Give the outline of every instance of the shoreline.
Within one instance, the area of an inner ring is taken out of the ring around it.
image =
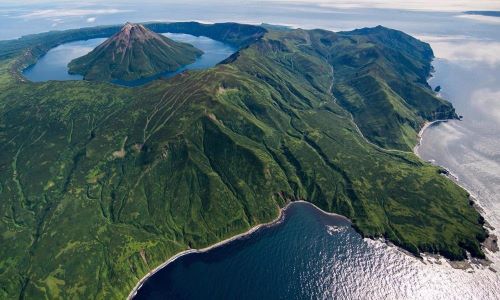
[[[462,184],[457,176],[450,170],[446,167],[440,165],[432,161],[428,161],[433,165],[442,168],[448,172],[443,175],[456,184],[468,193],[469,200],[473,202],[472,206],[482,217],[485,211],[480,202],[480,198],[467,187]],[[497,252],[497,245],[493,246],[492,242],[497,240],[497,236],[493,233],[495,229],[493,226],[491,226],[485,219],[485,223],[482,227],[486,229],[488,236],[486,240],[481,243],[482,247],[483,247],[493,253]],[[425,161],[418,153],[418,149],[421,145],[423,140],[423,135],[426,129],[435,124],[448,122],[450,120],[455,120],[453,119],[442,119],[429,122],[425,122],[423,126],[420,130],[417,136],[419,138],[417,143],[413,149],[414,154],[422,160]],[[484,266],[488,266],[491,262],[486,256],[486,263],[479,263]],[[470,263],[470,258],[463,261]]]
[[[256,225],[252,227],[248,230],[244,232],[228,238],[207,247],[199,249],[188,249],[180,252],[174,255],[164,262],[150,271],[140,279],[129,294],[127,299],[132,299],[136,295],[138,290],[141,288],[145,281],[155,274],[157,272],[176,260],[181,257],[193,253],[203,253],[231,242],[242,238],[248,236],[262,228],[263,228],[278,224],[282,222],[284,217],[284,211],[288,208],[291,203],[298,202],[296,201],[291,201],[281,208],[279,208],[279,214],[277,218],[269,222]]]
[[[426,121],[420,130],[417,135],[418,139],[417,143],[416,144],[413,149],[413,153],[423,160],[423,159],[418,153],[418,148],[421,146],[423,138],[423,135],[426,129],[435,124],[441,123],[445,123],[451,120],[455,120],[453,119],[437,119],[439,120],[430,121]]]
[[[174,255],[164,262],[150,271],[139,280],[127,297],[128,300],[130,300],[134,297],[145,282],[147,280],[157,272],[176,260],[181,257],[189,254],[196,253],[203,253],[224,245],[236,240],[246,237],[259,230],[259,229],[268,227],[274,225],[279,224],[283,221],[284,215],[284,211],[288,208],[291,203],[294,203],[294,201],[287,203],[284,207],[279,209],[279,214],[277,218],[269,222],[256,225],[252,227],[248,230],[244,232],[225,239],[209,246],[204,248],[198,249],[188,249],[180,252]]]
[[[443,174],[443,175],[452,181],[463,189],[469,194],[469,198],[474,201],[474,207],[479,213],[484,212],[484,208],[480,204],[477,196],[468,188],[461,184],[458,177],[451,170],[432,161],[426,161],[427,162],[435,166],[442,168],[449,173]],[[425,122],[423,127],[422,127],[417,135],[419,139],[417,143],[413,149],[414,154],[423,161],[425,161],[418,153],[418,149],[421,145],[423,138],[423,134],[426,129],[435,124],[441,123],[445,123],[449,121],[455,119],[446,119],[442,120],[437,120],[430,122]],[[494,227],[489,226],[492,228]]]
[[[199,249],[188,249],[180,252],[174,255],[164,262],[150,271],[139,280],[127,297],[127,300],[131,300],[135,295],[136,297],[138,291],[147,280],[156,273],[171,263],[183,256],[194,253],[204,253],[218,247],[222,246],[239,239],[249,236],[259,230],[277,225],[284,221],[285,216],[285,212],[292,204],[299,203],[304,203],[312,206],[320,212],[326,215],[339,217],[347,221],[352,225],[352,221],[347,217],[334,213],[327,212],[321,209],[312,203],[304,200],[293,200],[288,202],[285,206],[279,209],[279,214],[277,218],[269,222],[256,225],[252,227],[247,231],[225,239],[207,247]]]
[[[283,221],[284,214],[284,210],[293,202],[289,202],[287,205],[279,209],[279,213],[278,217],[270,222],[266,223],[259,224],[252,227],[247,231],[228,238],[223,240],[204,248],[198,249],[190,249],[184,250],[174,255],[164,262],[150,271],[139,280],[127,297],[128,300],[133,299],[134,296],[136,296],[137,292],[142,286],[145,282],[148,279],[160,270],[162,269],[179,258],[186,255],[194,253],[203,253],[224,245],[236,240],[246,237],[259,230],[259,229],[278,224]]]

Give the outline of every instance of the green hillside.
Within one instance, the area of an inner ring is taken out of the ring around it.
[[[70,73],[84,75],[84,79],[89,80],[133,80],[151,76],[164,72],[174,71],[185,65],[192,63],[196,58],[202,54],[202,51],[188,44],[176,42],[166,37],[156,33],[146,28],[140,24],[135,24],[127,23],[120,31],[105,41],[89,53],[73,60],[68,65]]]
[[[119,27],[102,27],[42,34],[0,43],[0,271],[0,298],[73,298],[123,299],[141,277],[179,251],[207,246],[277,217],[280,207],[295,199],[305,199],[325,210],[348,216],[358,231],[366,237],[384,237],[417,255],[423,251],[438,253],[452,259],[464,259],[467,251],[478,257],[484,256],[479,243],[486,237],[482,217],[470,206],[467,193],[439,173],[439,169],[422,161],[408,150],[415,144],[417,131],[426,120],[456,116],[451,104],[434,96],[426,82],[433,53],[429,46],[403,33],[382,27],[337,33],[320,30],[274,30],[241,24],[156,23],[147,26],[159,32],[172,31],[206,36],[241,47],[239,51],[212,69],[189,72],[137,88],[126,88],[103,82],[76,81],[33,83],[22,78],[19,71],[55,45],[84,37],[110,36]]]

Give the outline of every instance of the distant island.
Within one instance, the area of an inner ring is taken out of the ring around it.
[[[418,141],[418,130],[431,121],[457,118],[454,108],[448,101],[438,97],[427,83],[432,67],[433,52],[430,46],[402,32],[380,26],[336,33],[324,30],[308,30],[232,23],[202,24],[194,22],[144,24],[145,36],[149,31],[179,33],[208,37],[235,47],[238,51],[212,68],[186,72],[134,88],[126,88],[104,81],[53,81],[33,83],[22,76],[22,71],[52,48],[65,43],[94,38],[109,38],[134,26],[104,26],[36,34],[0,43],[0,223],[0,299],[86,298],[123,299],[143,276],[179,252],[189,249],[206,247],[276,219],[281,209],[292,201],[305,200],[324,210],[348,217],[357,231],[365,237],[385,239],[417,256],[424,252],[439,254],[453,260],[464,260],[469,255],[484,258],[482,243],[488,235],[483,218],[475,209],[466,191],[441,174],[443,170],[419,159],[412,150]],[[134,56],[123,55],[130,63],[119,60],[121,44],[112,40],[72,64],[90,79],[107,79],[116,76],[113,70],[139,65]],[[139,57],[153,63],[157,46],[147,47],[142,42]],[[186,50],[190,61],[200,53],[195,48],[173,44]],[[136,78],[135,69],[129,69],[122,78]],[[151,73],[162,69],[151,65]],[[177,61],[179,57],[164,55]]]
[[[500,17],[500,11],[466,11],[463,13],[470,15],[478,15],[487,16],[496,17]]]
[[[108,39],[89,53],[73,60],[68,65],[70,74],[79,74],[84,75],[84,79],[89,80],[133,80],[155,75],[164,72],[174,71],[185,65],[194,62],[194,60],[204,52],[188,44],[176,42],[166,37],[147,29],[143,25],[137,24],[127,23],[120,31]]]

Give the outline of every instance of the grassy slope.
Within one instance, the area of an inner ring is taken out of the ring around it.
[[[429,45],[416,40],[398,31],[389,30],[380,26],[373,28],[367,28],[339,34],[342,42],[333,44],[329,60],[340,75],[339,82],[334,87],[334,94],[345,108],[350,111],[361,130],[371,141],[382,147],[406,150],[411,150],[416,142],[415,131],[419,129],[424,121],[453,118],[457,117],[451,104],[444,100],[436,97],[428,86],[426,81],[431,69],[430,62],[433,57],[433,53]]]
[[[403,149],[410,147],[420,122],[433,116],[432,108],[451,111],[450,104],[434,97],[420,81],[429,68],[428,57],[411,58],[416,70],[413,74],[396,62],[388,63],[394,57],[382,48],[379,63],[344,68],[347,57],[365,59],[356,52],[369,47],[383,47],[377,35],[388,30],[379,27],[378,33],[358,32],[337,34],[321,31],[273,31],[214,69],[188,73],[136,89],[128,89],[102,83],[80,82],[51,82],[38,84],[17,81],[11,72],[16,56],[5,57],[0,64],[0,241],[0,261],[0,297],[57,298],[124,298],[140,277],[172,255],[189,247],[203,247],[246,230],[253,225],[273,219],[288,199],[307,199],[324,209],[349,216],[359,231],[368,236],[383,236],[415,253],[422,251],[438,252],[451,258],[464,258],[464,248],[479,256],[483,255],[478,242],[485,236],[478,213],[469,206],[466,192],[438,174],[438,169],[421,161],[411,152],[387,151],[366,142],[351,120],[351,113],[368,139],[379,145]],[[384,114],[395,118],[386,120],[373,107],[372,99],[387,107]],[[416,95],[427,95],[429,114],[422,108]],[[369,84],[374,97],[364,90]],[[411,52],[420,52],[404,42]],[[398,86],[410,87],[405,93]],[[381,129],[370,131],[377,123]]]

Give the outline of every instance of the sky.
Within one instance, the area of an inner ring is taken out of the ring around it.
[[[486,10],[500,10],[500,0],[409,0],[405,1],[387,0],[297,0],[274,0],[270,1],[260,0],[216,0],[215,2],[220,3],[224,2],[233,3],[239,3],[242,5],[263,2],[282,2],[287,3],[314,4],[327,7],[342,8],[376,8],[397,9],[420,10],[447,11]],[[77,1],[80,6],[100,4],[119,5],[123,3],[132,3],[135,1],[127,0],[110,0],[106,1],[98,0]],[[76,3],[72,0],[23,0],[22,5],[63,4]],[[158,4],[179,3],[179,1],[166,0],[143,0],[139,2],[144,5],[157,3]],[[2,0],[0,6],[20,5],[20,1],[15,0]],[[182,3],[193,3],[200,2],[207,3],[212,1],[204,0],[186,0]]]
[[[216,0],[212,1],[204,0],[185,0],[181,1],[163,0],[143,0],[139,1],[129,0],[88,0],[76,2],[72,0],[25,0],[21,2],[17,0],[0,0],[0,18],[12,17],[15,13],[16,18],[32,19],[55,18],[54,26],[58,23],[57,18],[70,17],[86,17],[87,23],[93,23],[100,16],[110,15],[131,12],[142,7],[159,5],[163,6],[174,5],[208,5],[212,3],[220,7],[226,2],[229,6],[246,6],[250,9],[261,4],[265,6],[274,3],[282,5],[307,5],[319,9],[338,9],[342,10],[355,9],[387,9],[448,12],[461,12],[469,10],[500,10],[500,0],[410,0],[406,1],[384,0],[280,0]]]
[[[345,0],[317,0],[313,1],[305,0],[279,0],[277,1],[304,3],[312,3],[319,4],[322,6],[340,8],[375,8],[396,9],[419,10],[446,11],[456,11],[479,10],[500,10],[500,0],[477,0],[473,1],[467,0],[409,0],[405,1],[385,0],[359,0],[355,1]]]
[[[433,14],[452,14],[460,16],[462,20],[457,19],[458,26],[470,20],[500,24],[500,18],[461,14],[465,10],[500,10],[500,0],[411,0],[405,1],[383,0],[271,0],[185,0],[181,1],[165,0],[88,0],[77,1],[71,0],[0,0],[0,40],[15,38],[32,33],[100,25],[118,24],[128,21],[134,22],[155,21],[183,21],[192,20],[210,23],[228,21],[253,24],[262,22],[289,25],[293,27],[306,25],[305,28],[322,28],[336,31],[378,24],[390,27],[399,26],[405,14],[426,13],[431,19]],[[351,25],[345,22],[349,19],[356,19],[356,24]],[[301,15],[302,20],[296,20],[295,16]],[[412,27],[417,28],[421,25],[414,23]],[[395,11],[399,18],[394,19]]]

